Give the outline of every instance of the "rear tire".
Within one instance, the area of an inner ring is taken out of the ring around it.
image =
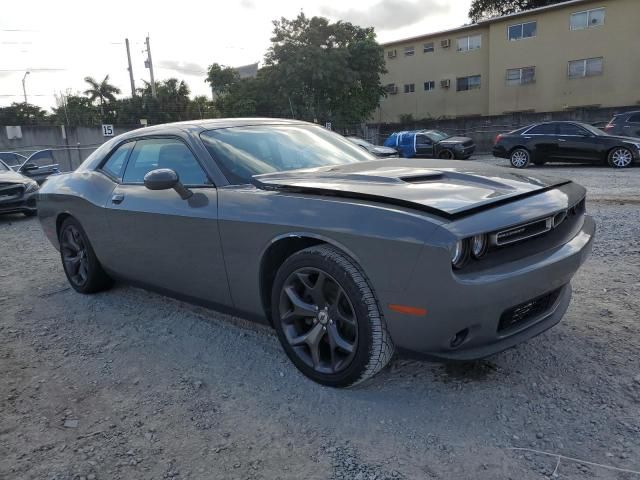
[[[294,254],[285,261],[277,272],[272,291],[272,308],[273,322],[280,341],[288,357],[303,374],[318,383],[333,387],[348,387],[364,381],[378,373],[390,360],[394,352],[394,347],[373,291],[358,266],[348,257],[336,248],[325,244],[308,248]]]
[[[608,163],[612,168],[626,168],[630,167],[633,163],[634,158],[632,152],[627,148],[623,147],[617,147],[612,149],[607,157]]]
[[[104,271],[97,258],[86,234],[78,221],[69,216],[61,225],[59,233],[60,253],[64,271],[71,286],[79,293],[88,294],[106,290],[112,286],[113,281]]]
[[[531,157],[530,153],[527,149],[523,148],[515,148],[510,154],[510,160],[511,166],[515,168],[522,169],[528,167],[531,161]]]

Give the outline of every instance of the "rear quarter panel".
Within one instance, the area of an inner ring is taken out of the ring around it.
[[[94,250],[98,258],[102,262],[107,259],[103,259],[106,223],[104,206],[116,184],[103,174],[98,172],[84,170],[50,177],[40,190],[38,197],[38,213],[44,232],[55,247],[59,249],[57,234],[57,221],[60,215],[68,214],[76,218],[80,223],[90,239]]]

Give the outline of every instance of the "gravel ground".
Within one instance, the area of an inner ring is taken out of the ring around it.
[[[640,470],[640,258],[639,169],[620,172],[604,168],[548,167],[534,170],[571,178],[590,187],[588,208],[598,222],[598,235],[593,254],[574,280],[575,296],[565,319],[554,329],[516,348],[480,362],[444,364],[398,359],[371,381],[351,390],[330,390],[306,380],[292,367],[269,329],[124,285],[94,296],[80,296],[68,288],[56,251],[47,243],[36,220],[14,216],[0,217],[0,239],[4,248],[0,272],[0,479],[286,479],[539,479],[636,479]],[[547,455],[540,452],[574,458],[591,464]],[[485,157],[486,162],[505,163]]]

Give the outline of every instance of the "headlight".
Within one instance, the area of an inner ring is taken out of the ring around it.
[[[474,258],[478,259],[484,256],[487,250],[488,243],[486,234],[482,234],[476,235],[471,239],[471,252]]]
[[[38,183],[34,181],[31,181],[25,184],[25,193],[30,193],[38,190],[40,188],[39,187]]]
[[[453,248],[451,252],[451,260],[452,264],[455,269],[459,269],[463,267],[467,260],[469,255],[469,249],[468,244],[470,243],[466,240],[458,240]]]

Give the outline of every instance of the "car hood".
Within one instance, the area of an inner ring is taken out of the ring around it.
[[[254,183],[259,188],[323,195],[365,199],[403,206],[426,211],[448,218],[456,218],[504,203],[552,189],[571,182],[561,179],[520,173],[482,165],[470,165],[465,162],[410,159],[391,161],[381,160],[329,167],[281,172],[254,176]]]
[[[450,137],[443,140],[439,142],[440,145],[453,144],[465,144],[469,142],[473,142],[473,141],[470,137],[466,137],[454,136],[455,137]]]
[[[14,171],[0,171],[0,183],[26,183],[30,180],[21,174]]]
[[[380,154],[396,154],[397,150],[393,148],[389,147],[381,146],[375,146],[372,150],[373,153]]]

